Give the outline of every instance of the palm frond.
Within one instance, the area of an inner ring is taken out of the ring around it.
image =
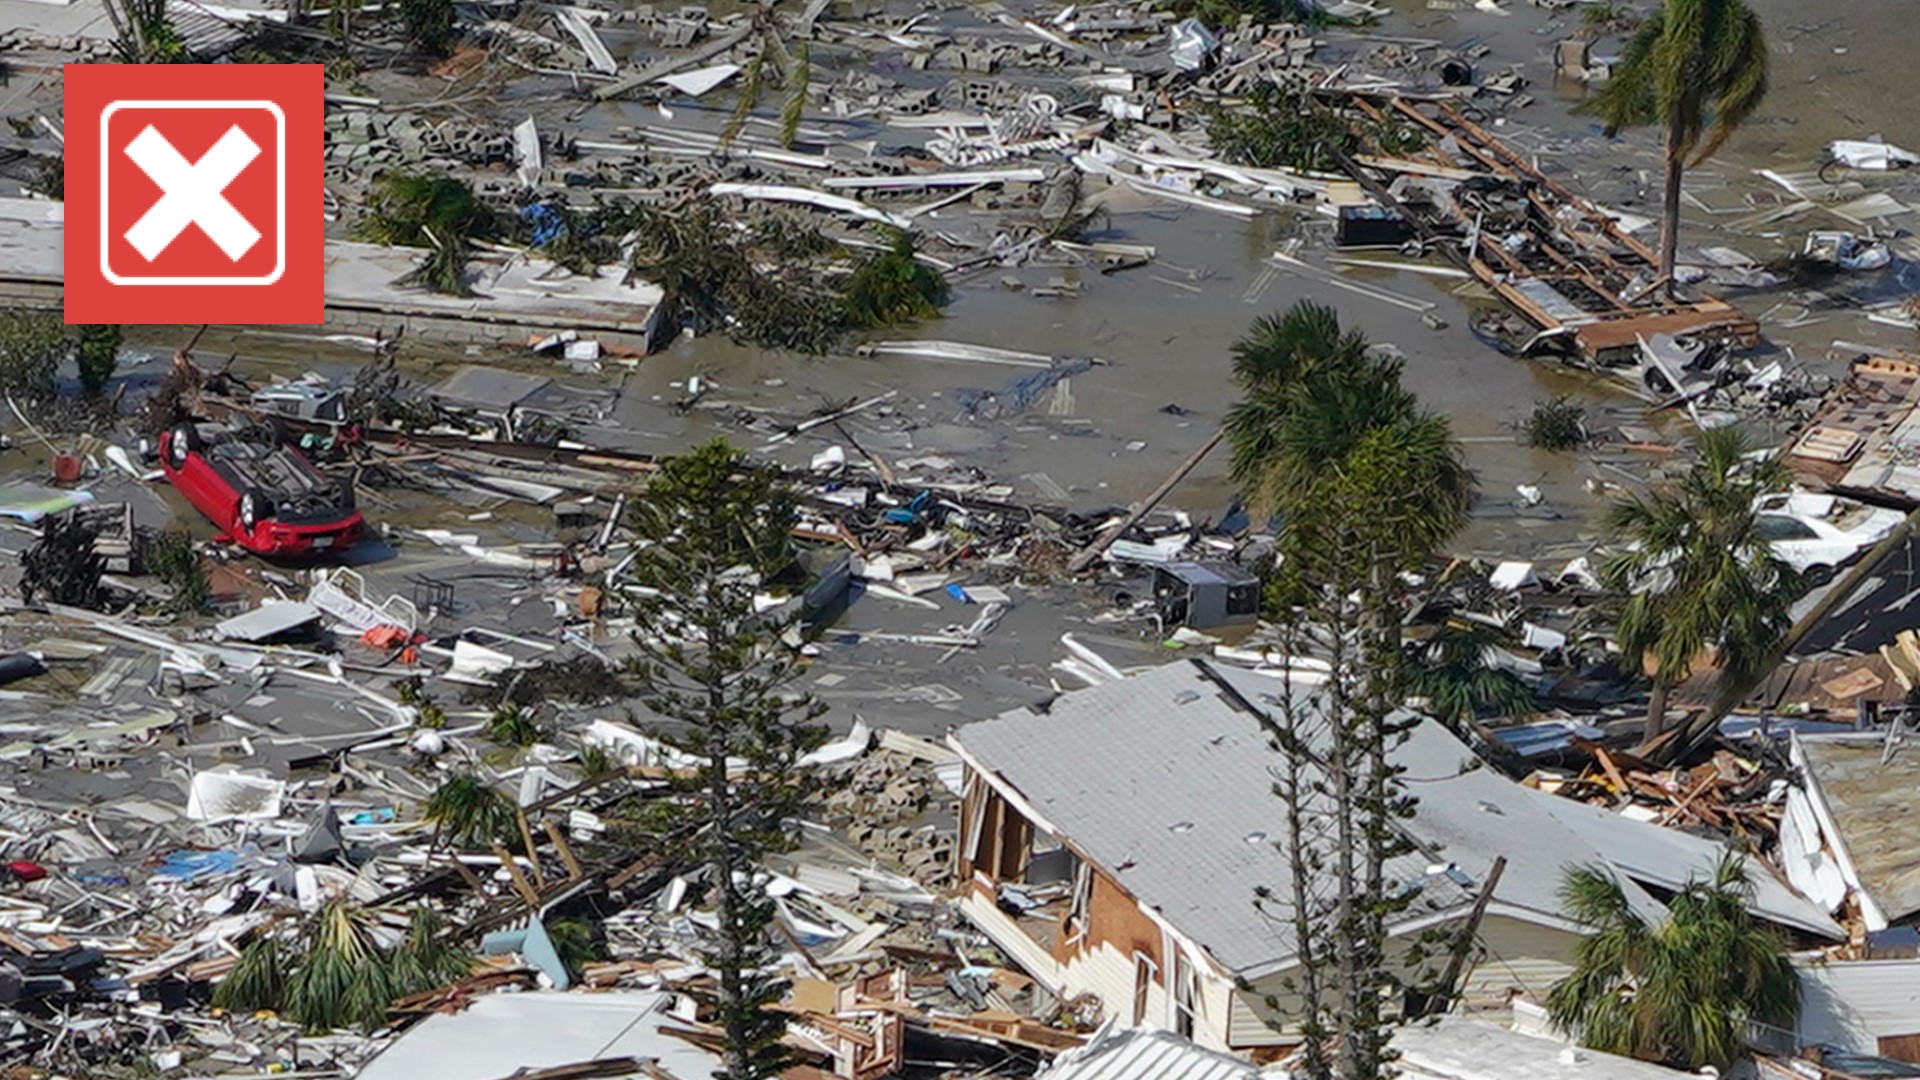
[[[729,148],[741,133],[747,120],[756,106],[761,93],[766,53],[762,51],[750,60],[743,75],[736,105],[721,133],[719,145],[722,150]]]
[[[1594,932],[1575,945],[1575,969],[1551,989],[1548,1000],[1549,1017],[1562,1029],[1577,1033],[1583,1045],[1692,1070],[1710,1065],[1723,1068],[1742,1052],[1749,1021],[1790,1027],[1798,1009],[1798,976],[1786,955],[1783,935],[1747,912],[1753,890],[1743,863],[1729,855],[1704,879],[1689,880],[1671,899],[1666,921],[1654,926],[1640,920],[1611,872],[1582,867],[1568,872],[1561,892],[1568,909]]]
[[[1718,665],[1728,678],[1743,679],[1770,662],[1771,648],[1790,627],[1792,605],[1802,588],[1799,578],[1759,533],[1755,504],[1761,496],[1785,488],[1790,479],[1776,458],[1755,459],[1753,441],[1738,429],[1722,428],[1701,435],[1695,462],[1677,482],[1615,502],[1602,517],[1612,548],[1599,567],[1602,579],[1618,598],[1616,633],[1624,654],[1632,661],[1649,654],[1664,679],[1683,680],[1704,652],[1715,650]]]
[[[1736,129],[1757,110],[1769,89],[1768,52],[1763,29],[1756,14],[1742,3],[1731,3],[1723,13],[1723,31],[1715,40],[1716,47],[1710,55],[1708,83],[1712,99],[1710,107],[1712,119],[1704,140],[1694,154],[1693,164],[1697,165],[1713,155],[1731,136]]]
[[[1636,31],[1629,40],[1605,85],[1597,92],[1574,107],[1576,113],[1594,116],[1599,119],[1607,136],[1611,138],[1624,130],[1653,124],[1660,119],[1658,83],[1654,75],[1654,54],[1665,35],[1665,12],[1657,9]]]
[[[517,832],[517,819],[513,805],[506,795],[473,773],[465,772],[448,777],[426,800],[422,816],[434,823],[442,838],[457,847],[483,847],[512,838]]]
[[[1431,714],[1460,726],[1484,717],[1529,715],[1534,711],[1534,696],[1529,687],[1512,673],[1492,667],[1487,660],[1491,651],[1503,641],[1501,632],[1477,621],[1449,620],[1426,641],[1413,646],[1406,673],[1408,693],[1428,700]]]
[[[802,41],[796,60],[788,69],[785,91],[787,95],[780,119],[780,141],[783,148],[791,149],[795,142],[806,104],[811,71],[810,60],[810,46]]]

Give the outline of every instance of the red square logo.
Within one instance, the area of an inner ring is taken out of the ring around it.
[[[318,324],[324,320],[323,182],[322,173],[323,75],[320,65],[235,65],[71,65],[65,68],[65,316],[67,323],[125,323]]]

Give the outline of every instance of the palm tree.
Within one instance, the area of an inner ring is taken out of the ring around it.
[[[427,905],[413,907],[406,936],[396,943],[387,943],[390,933],[375,911],[344,897],[326,901],[292,933],[268,928],[245,947],[231,973],[214,988],[214,1002],[221,1008],[240,1011],[273,1010],[316,1034],[343,1027],[370,1031],[384,1024],[393,1000],[446,985],[471,973],[472,957],[447,936],[438,914]]]
[[[1298,405],[1279,431],[1280,451],[1272,463],[1268,481],[1290,523],[1287,530],[1317,554],[1338,558],[1357,557],[1369,565],[1374,587],[1384,595],[1395,590],[1386,579],[1404,570],[1418,572],[1435,553],[1466,526],[1477,483],[1445,416],[1419,409],[1412,395],[1399,386],[1397,363],[1390,379],[1375,381],[1373,374],[1317,381],[1303,389]]]
[[[1587,867],[1570,869],[1560,892],[1570,912],[1594,932],[1576,944],[1574,970],[1551,988],[1547,1006],[1552,1021],[1589,1048],[1693,1070],[1709,1065],[1724,1069],[1741,1051],[1749,1022],[1791,1028],[1799,1006],[1799,980],[1785,952],[1784,936],[1747,912],[1753,889],[1743,862],[1731,853],[1716,866],[1709,880],[1690,879],[1671,899],[1666,921],[1651,925],[1631,907],[1617,878],[1609,871]]]
[[[1426,640],[1409,647],[1407,682],[1408,693],[1427,699],[1426,713],[1448,724],[1456,733],[1471,731],[1481,718],[1492,716],[1524,716],[1537,712],[1532,689],[1516,675],[1489,663],[1489,652],[1504,643],[1511,635],[1477,620],[1450,619]]]
[[[1465,524],[1475,484],[1444,417],[1421,410],[1414,395],[1400,384],[1401,363],[1374,355],[1362,333],[1343,329],[1332,307],[1301,300],[1281,315],[1262,318],[1233,349],[1233,373],[1244,395],[1225,416],[1224,435],[1231,449],[1230,475],[1257,512],[1278,511],[1288,523],[1288,531],[1322,554],[1354,554],[1329,542],[1334,532],[1365,532],[1371,559],[1418,565]]]
[[[1605,87],[1578,110],[1600,117],[1609,137],[1626,128],[1661,124],[1665,139],[1665,183],[1658,272],[1672,287],[1683,169],[1708,159],[1759,106],[1768,88],[1767,48],[1760,21],[1743,0],[1667,0],[1635,32]]]
[[[1385,962],[1386,922],[1405,900],[1388,888],[1385,866],[1403,850],[1394,823],[1412,810],[1388,753],[1408,729],[1390,718],[1405,690],[1400,628],[1405,602],[1404,571],[1418,569],[1465,524],[1475,485],[1446,418],[1424,411],[1400,382],[1400,363],[1373,355],[1363,334],[1343,329],[1333,309],[1304,300],[1276,318],[1262,319],[1234,350],[1234,373],[1244,397],[1229,412],[1222,434],[1232,447],[1231,475],[1256,511],[1276,511],[1282,520],[1278,563],[1268,588],[1290,624],[1303,611],[1335,672],[1317,709],[1326,739],[1318,757],[1334,812],[1325,827],[1333,852],[1323,866],[1295,828],[1286,849],[1297,881],[1312,873],[1327,882],[1324,910],[1296,894],[1295,938],[1328,935],[1331,967],[1326,980],[1303,992],[1313,1072],[1322,1076],[1336,1062],[1340,1075],[1381,1075],[1388,1059],[1386,1018],[1379,1007],[1397,978]],[[1297,751],[1275,743],[1291,759]],[[1287,813],[1303,813],[1295,800]]]
[[[1272,466],[1280,451],[1278,440],[1287,416],[1294,411],[1300,389],[1322,373],[1357,371],[1367,363],[1367,340],[1359,332],[1342,330],[1336,310],[1304,299],[1279,316],[1262,316],[1232,349],[1232,373],[1245,396],[1228,411],[1223,432],[1231,447],[1230,476],[1258,509],[1272,510]]]
[[[1749,460],[1753,445],[1739,429],[1719,428],[1701,435],[1698,459],[1677,483],[1612,504],[1603,521],[1617,549],[1602,562],[1601,573],[1617,608],[1616,632],[1623,654],[1632,661],[1651,660],[1655,670],[1644,735],[1649,740],[1662,733],[1669,690],[1690,674],[1703,652],[1712,648],[1723,680],[1735,682],[1757,675],[1770,661],[1772,649],[1791,626],[1791,605],[1801,591],[1800,579],[1759,532],[1755,500],[1787,487],[1792,477],[1777,459]]]

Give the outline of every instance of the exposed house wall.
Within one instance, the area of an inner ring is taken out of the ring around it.
[[[1226,1037],[1227,1047],[1233,1050],[1249,1050],[1262,1047],[1289,1046],[1299,1042],[1298,1022],[1301,1012],[1300,996],[1281,984],[1287,980],[1282,974],[1257,985],[1251,993],[1226,984],[1221,1006],[1228,1014]],[[1278,1012],[1268,1006],[1267,996],[1272,996],[1279,1007]]]
[[[1110,874],[1081,857],[1067,839],[1053,837],[1025,818],[1011,800],[976,773],[969,773],[962,800],[958,867],[969,883],[960,901],[963,912],[1019,964],[1064,999],[1089,994],[1100,1000],[1103,1014],[1126,1024],[1178,1030],[1188,1027],[1196,1042],[1219,1049],[1226,1048],[1225,977],[1197,950],[1182,951],[1163,926]],[[1000,884],[1031,885],[1030,877],[1043,873],[1067,888],[1071,900],[1055,913],[1033,912],[1016,918],[996,903]],[[1175,994],[1176,965],[1188,981],[1186,993]],[[1065,857],[1036,854],[1037,849],[1058,847]]]
[[[1481,921],[1461,990],[1461,1007],[1468,1011],[1509,1011],[1515,996],[1542,1003],[1552,983],[1570,973],[1577,933],[1490,912]],[[1236,990],[1229,984],[1221,1007],[1229,1009],[1228,1048],[1239,1050],[1296,1043],[1301,999],[1285,985],[1295,974],[1286,971],[1255,984],[1252,992]],[[1445,964],[1442,957],[1428,958],[1429,967]],[[1280,1011],[1269,1008],[1266,997],[1273,998]]]
[[[1164,968],[1149,959],[1148,976],[1142,985],[1139,954],[1114,942],[1084,938],[1065,948],[1053,949],[1033,937],[1030,926],[997,906],[992,885],[977,876],[959,900],[963,914],[1026,972],[1065,1000],[1090,994],[1100,1002],[1103,1017],[1115,1018],[1122,1026],[1134,1026],[1135,1009],[1140,1008],[1140,1026],[1168,1029],[1176,1027]],[[1208,1013],[1212,1020],[1197,1020],[1192,1037],[1202,1045],[1223,1049],[1227,1046],[1224,1028],[1225,1008]],[[1112,903],[1124,898],[1139,918],[1138,905],[1123,893],[1112,893]],[[1201,996],[1209,993],[1208,976],[1201,976]]]
[[[1142,954],[1160,974],[1153,981],[1164,984],[1164,974],[1169,968],[1161,931],[1158,925],[1142,911],[1140,903],[1098,867],[1092,867],[1087,932],[1079,947],[1083,950],[1106,946],[1128,956]]]

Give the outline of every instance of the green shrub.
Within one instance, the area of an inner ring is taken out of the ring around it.
[[[60,315],[56,313],[0,309],[0,392],[36,400],[51,397],[55,391],[59,365],[71,347]]]
[[[366,215],[355,226],[356,237],[373,243],[417,247],[435,247],[434,236],[456,238],[462,241],[492,237],[497,229],[493,214],[466,182],[451,177],[391,171],[381,176],[375,185]]]
[[[177,613],[195,613],[204,609],[211,596],[210,581],[196,544],[190,535],[183,529],[168,529],[157,534],[150,545],[146,558],[146,569],[170,590],[171,594],[168,609]]]
[[[455,10],[452,0],[399,0],[399,10],[408,41],[427,57],[440,58],[449,55],[458,36],[455,29]]]
[[[22,554],[22,597],[29,605],[39,600],[73,607],[96,609],[102,600],[100,581],[105,569],[104,561],[95,548],[98,531],[70,512],[42,519],[40,539]]]
[[[86,325],[81,328],[77,353],[78,375],[83,391],[90,396],[98,395],[104,390],[115,369],[123,337],[121,329],[117,324]]]
[[[1585,407],[1567,395],[1561,395],[1536,402],[1528,416],[1519,426],[1523,442],[1529,447],[1556,452],[1562,452],[1574,449],[1585,443],[1588,437],[1585,425]]]
[[[855,328],[869,329],[890,326],[937,317],[949,294],[948,284],[941,273],[915,259],[916,247],[912,237],[904,231],[896,231],[888,249],[871,255],[861,261],[841,292],[848,323]]]
[[[487,721],[485,732],[487,738],[504,746],[527,747],[541,740],[543,733],[532,710],[517,704],[507,703],[496,708]]]
[[[452,775],[428,797],[424,807],[424,818],[434,823],[442,839],[453,846],[486,848],[517,836],[518,822],[514,805],[506,795],[473,773],[466,772]]]

